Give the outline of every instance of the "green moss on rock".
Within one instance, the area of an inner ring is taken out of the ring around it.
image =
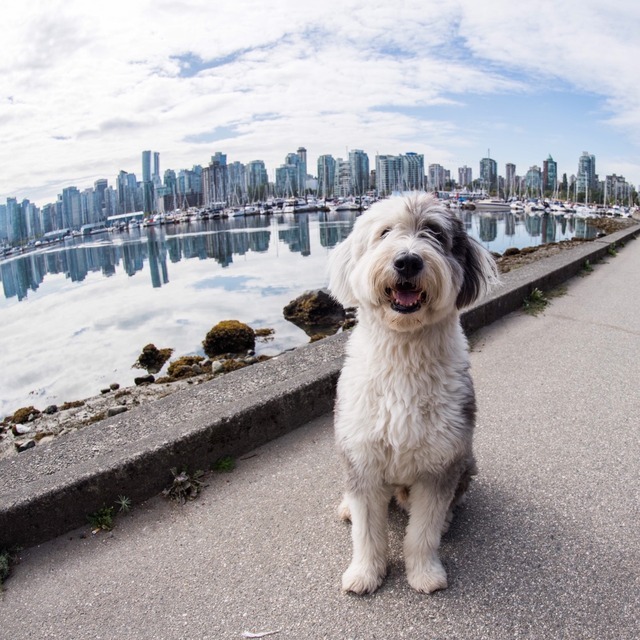
[[[253,329],[247,325],[236,320],[228,320],[220,322],[211,329],[207,334],[203,343],[204,350],[208,357],[213,357],[228,353],[240,353],[245,351],[254,349],[255,345],[255,333]]]
[[[159,349],[153,344],[151,343],[144,346],[142,352],[133,366],[139,368],[145,369],[150,373],[158,373],[173,353],[173,349],[167,348]]]
[[[30,417],[36,418],[40,415],[40,411],[31,406],[18,409],[13,415],[12,420],[15,424],[24,424],[28,422]]]
[[[205,359],[201,356],[183,356],[170,363],[167,373],[169,377],[176,379],[190,377],[204,372],[200,365]]]

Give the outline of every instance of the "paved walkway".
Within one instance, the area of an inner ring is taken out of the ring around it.
[[[330,415],[319,419],[243,457],[233,473],[212,476],[200,499],[181,507],[157,497],[116,520],[114,532],[92,535],[87,528],[24,551],[0,599],[0,634],[1,638],[240,639],[243,631],[279,631],[276,639],[517,638],[559,638],[630,639],[640,637],[640,529],[639,525],[640,415],[640,243],[632,242],[589,275],[569,281],[565,295],[554,299],[543,316],[513,314],[481,331],[473,341],[472,363],[480,407],[476,443],[480,474],[440,550],[451,584],[447,590],[430,596],[414,594],[405,581],[400,553],[404,516],[392,510],[391,561],[388,579],[376,594],[362,598],[340,593],[339,583],[350,556],[349,528],[334,517],[342,487],[341,474],[333,449]]]

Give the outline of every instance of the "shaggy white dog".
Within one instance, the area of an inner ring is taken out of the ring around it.
[[[475,301],[496,278],[495,264],[490,254],[467,235],[461,221],[427,194],[383,200],[359,217],[350,236],[332,252],[329,269],[331,294],[345,307],[358,307],[358,323],[349,339],[344,366],[339,379],[335,415],[336,444],[346,467],[347,490],[340,509],[341,518],[352,521],[353,559],[342,579],[342,590],[363,594],[374,591],[381,585],[387,570],[387,508],[393,493],[410,511],[403,552],[410,586],[423,593],[447,587],[447,576],[438,556],[441,533],[447,528],[452,510],[468,486],[475,469],[471,440],[475,419],[475,396],[469,369],[467,343],[459,322],[459,310]]]

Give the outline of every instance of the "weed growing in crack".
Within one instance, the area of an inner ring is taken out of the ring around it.
[[[523,309],[525,313],[536,316],[544,310],[549,305],[549,300],[545,293],[536,287],[523,301]]]
[[[235,460],[229,456],[225,456],[218,459],[212,466],[212,471],[219,473],[229,473],[233,471],[235,467]]]
[[[175,467],[170,470],[173,476],[173,481],[171,485],[162,492],[162,495],[183,504],[188,500],[193,500],[198,496],[204,484],[200,479],[205,473],[200,470],[194,472],[191,476],[185,469],[179,473]]]
[[[102,530],[105,531],[110,531],[113,529],[114,507],[104,505],[103,507],[94,513],[87,516],[93,532],[96,533]]]

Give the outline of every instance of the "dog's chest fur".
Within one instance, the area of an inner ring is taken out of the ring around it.
[[[410,484],[421,474],[439,472],[467,452],[471,445],[473,390],[468,372],[468,359],[464,337],[457,325],[413,336],[388,332],[381,335],[365,326],[358,326],[351,337],[346,361],[338,387],[336,434],[338,445],[348,457],[355,469],[361,468],[367,475],[373,472],[390,484]]]

